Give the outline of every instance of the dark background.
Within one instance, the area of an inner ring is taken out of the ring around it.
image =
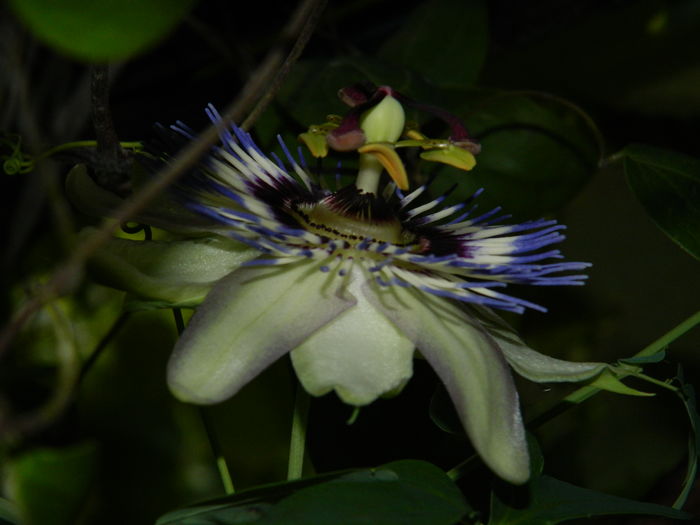
[[[575,103],[596,122],[605,141],[602,167],[588,169],[586,178],[557,208],[533,211],[555,215],[570,227],[563,249],[568,258],[593,262],[588,284],[582,289],[517,291],[548,307],[551,313],[508,317],[536,350],[567,359],[611,361],[634,354],[696,311],[700,289],[697,262],[657,228],[627,186],[620,164],[604,161],[630,142],[642,142],[700,157],[700,1],[514,1],[498,0],[487,2],[486,49],[472,89],[547,92]],[[172,401],[164,384],[165,364],[176,333],[170,312],[135,313],[85,380],[74,405],[50,427],[5,446],[6,463],[37,446],[88,447],[90,488],[80,514],[86,522],[99,515],[99,523],[150,523],[169,508],[221,494],[207,442],[195,409]],[[294,7],[290,2],[254,2],[236,7],[232,1],[201,1],[179,27],[152,49],[125,62],[112,65],[112,113],[121,140],[148,140],[154,122],[184,121],[198,129],[205,125],[204,107],[209,101],[222,108],[231,101],[275,40]],[[683,407],[672,395],[652,388],[659,395],[650,399],[602,394],[536,430],[545,454],[545,471],[562,479],[618,495],[661,502],[682,483],[688,428]],[[418,360],[414,379],[400,396],[365,407],[352,427],[345,423],[353,411],[331,395],[312,401],[309,467],[318,471],[374,465],[401,458],[427,459],[448,470],[466,457],[469,444],[463,436],[443,432],[430,419],[429,406],[438,382],[430,369]],[[23,134],[37,151],[71,140],[92,137],[85,66],[37,43],[4,7],[0,7],[3,49],[0,92],[0,121],[3,131]],[[327,74],[326,64],[371,59],[379,47],[406,24],[418,2],[358,1],[331,2],[287,87],[260,122],[259,140],[271,145],[272,127],[292,137],[313,122],[299,122],[297,114],[312,111],[320,123],[326,114],[343,111],[326,82],[365,80]],[[282,360],[231,401],[207,410],[227,454],[237,489],[284,478],[293,385],[287,360]],[[65,251],[49,203],[72,160],[61,159],[46,172],[60,182],[51,186],[39,175],[0,177],[0,220],[3,226],[3,311],[8,319],[24,291],[45,277]],[[4,400],[15,414],[35,407],[50,389],[54,361],[46,323],[38,319],[24,332],[0,372],[8,393]],[[120,313],[121,294],[87,283],[65,305],[86,356]],[[673,377],[680,362],[691,381],[698,376],[698,329],[670,346],[666,360],[648,371],[658,379]],[[461,109],[470,108],[470,91],[437,86],[418,69],[405,86],[420,86],[411,96],[440,104],[462,97]],[[520,382],[526,417],[559,399],[569,387],[546,387]],[[430,50],[438,59],[454,59],[457,68],[461,58],[451,44],[455,32],[436,29]],[[461,484],[481,504],[486,470]],[[69,208],[72,228],[95,222]],[[24,102],[16,96],[18,82],[24,82]],[[297,103],[299,92],[314,100]],[[528,216],[527,202],[516,213]],[[389,63],[387,77],[396,77]]]

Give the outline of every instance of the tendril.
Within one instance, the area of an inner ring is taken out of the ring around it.
[[[14,175],[20,173],[27,173],[33,171],[37,162],[50,157],[54,155],[68,150],[80,148],[96,148],[97,144],[95,140],[77,141],[61,144],[51,148],[41,153],[35,157],[22,151],[21,148],[22,141],[20,136],[16,135],[7,135],[6,138],[0,137],[0,147],[4,146],[10,149],[10,154],[0,154],[0,158],[3,162],[3,171],[8,175]],[[141,154],[143,147],[142,142],[120,142],[121,147],[134,153]]]
[[[124,233],[131,234],[136,234],[142,232],[144,233],[144,241],[148,241],[152,240],[152,230],[150,226],[145,224],[139,223],[127,223],[121,223],[121,228]]]

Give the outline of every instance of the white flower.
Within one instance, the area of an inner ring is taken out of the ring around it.
[[[511,483],[524,483],[529,477],[528,455],[518,399],[509,367],[534,382],[577,381],[595,377],[606,365],[599,363],[570,363],[531,351],[489,308],[517,311],[543,308],[499,291],[509,283],[544,285],[578,285],[585,276],[571,273],[589,266],[581,262],[543,262],[561,257],[558,251],[545,248],[562,240],[561,226],[547,219],[504,226],[492,211],[476,217],[466,203],[443,207],[444,196],[427,200],[425,185],[405,194],[395,187],[408,185],[386,157],[404,130],[404,111],[390,89],[382,88],[359,120],[364,137],[357,182],[333,192],[318,185],[283,146],[290,172],[278,158],[264,155],[248,135],[232,124],[222,135],[222,144],[176,188],[183,204],[200,217],[193,229],[216,233],[215,239],[155,244],[118,240],[98,256],[98,265],[112,268],[112,283],[170,303],[196,303],[211,288],[176,345],[168,366],[168,383],[175,396],[186,402],[206,404],[227,400],[274,361],[289,352],[299,380],[309,393],[319,396],[334,390],[344,402],[361,407],[380,396],[397,393],[412,376],[412,359],[417,349],[445,384],[473,446],[492,470]],[[397,179],[380,191],[383,166]],[[172,129],[187,137],[190,132],[180,123]],[[208,117],[220,124],[220,116],[209,106]]]

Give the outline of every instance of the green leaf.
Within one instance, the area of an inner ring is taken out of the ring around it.
[[[212,502],[203,506],[172,512],[160,518],[156,525],[205,525],[255,522],[260,525],[335,525],[339,523],[346,525],[371,523],[375,525],[452,525],[466,513],[467,507],[458,489],[440,469],[426,462],[405,460],[387,464],[376,469],[326,475],[319,478],[247,490],[227,499],[229,503],[217,504]]]
[[[399,64],[422,75],[432,84],[442,87],[462,87],[475,83],[486,55],[488,40],[487,12],[483,0],[435,0],[427,2],[422,2],[401,25],[401,29],[380,48],[378,56],[391,64]]]
[[[215,520],[225,517],[229,519],[234,516],[248,519],[257,511],[256,519],[260,517],[271,508],[273,504],[296,491],[346,475],[350,471],[341,471],[328,473],[290,482],[281,482],[268,484],[240,491],[233,495],[208,501],[189,507],[172,511],[162,516],[157,520],[156,525],[195,525],[217,523]],[[236,523],[235,521],[223,522],[224,523]]]
[[[490,525],[553,525],[577,518],[611,515],[636,514],[660,516],[677,519],[690,519],[691,515],[673,508],[622,498],[583,488],[546,476],[542,476],[533,480],[526,488],[529,492],[528,504],[524,507],[512,505],[502,499],[495,492],[492,499]]]
[[[9,466],[9,477],[11,490],[15,498],[23,523],[30,523],[34,525],[70,525],[76,523],[78,516],[88,501],[91,488],[94,484],[97,458],[97,451],[94,443],[82,443],[74,446],[62,448],[38,448],[24,453],[12,460]]]
[[[147,0],[133,1],[113,0],[64,0],[60,2],[49,0],[11,0],[10,4],[20,18],[39,39],[60,51],[81,60],[95,62],[122,60],[141,52],[153,45],[168,34],[189,11],[195,0]]]
[[[657,226],[682,248],[696,258],[700,259],[700,160],[679,153],[639,144],[631,144],[621,151],[625,173],[630,187]]]
[[[598,132],[588,116],[575,106],[563,100],[540,94],[516,92],[481,92],[474,90],[463,90],[461,96],[462,104],[450,109],[462,117],[472,135],[482,144],[482,151],[476,157],[476,166],[470,173],[462,173],[450,168],[439,170],[433,192],[444,191],[456,182],[460,183],[454,199],[465,199],[479,188],[486,188],[485,193],[478,198],[479,210],[487,211],[499,205],[518,220],[530,218],[557,211],[577,193],[597,169],[601,147]],[[454,92],[449,96],[454,100],[458,94]]]
[[[310,488],[285,499],[272,509],[268,518],[261,522],[267,525],[324,525],[372,523],[379,525],[442,524],[451,525],[465,513],[466,509],[459,492],[442,471],[427,463],[415,461],[403,461],[389,464],[376,470],[354,473],[344,478]]]

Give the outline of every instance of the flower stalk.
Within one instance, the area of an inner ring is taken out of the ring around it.
[[[295,399],[293,412],[289,455],[287,477],[288,481],[302,478],[305,455],[306,437],[308,422],[310,402],[310,397],[299,382],[297,380],[295,390]]]
[[[204,407],[198,407],[198,412],[215,460],[220,479],[226,495],[234,494],[235,490],[226,460],[212,424],[208,415]],[[181,335],[185,328],[184,320],[180,308],[173,308],[172,310],[178,335]]]

